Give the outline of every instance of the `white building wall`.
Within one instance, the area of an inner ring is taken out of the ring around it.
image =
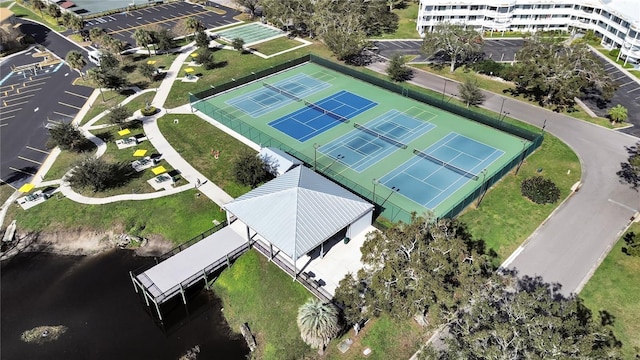
[[[417,30],[422,36],[440,22],[456,23],[482,31],[513,31],[528,32],[558,30],[565,31],[581,31],[592,30],[602,37],[602,44],[610,48],[620,48],[622,56],[636,63],[640,57],[640,0],[636,3],[629,3],[632,14],[625,14],[608,6],[597,0],[420,0],[417,24]]]
[[[347,233],[347,237],[351,238],[356,236],[361,233],[367,229],[371,226],[372,220],[373,210],[371,210],[355,221],[349,226]]]

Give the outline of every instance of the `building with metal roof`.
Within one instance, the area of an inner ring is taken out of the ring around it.
[[[237,219],[246,225],[248,240],[262,239],[270,249],[271,257],[273,257],[273,246],[290,259],[295,267],[296,260],[318,247],[322,247],[325,241],[342,232],[348,237],[352,234],[359,234],[371,224],[374,207],[373,205],[304,166],[297,166],[280,176],[224,205],[230,222]]]
[[[267,147],[263,147],[260,151],[258,156],[264,161],[268,162],[273,165],[276,171],[276,175],[280,176],[286,172],[290,169],[298,165],[302,165],[302,161],[296,158],[277,148]]]

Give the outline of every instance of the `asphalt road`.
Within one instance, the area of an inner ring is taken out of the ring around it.
[[[221,15],[200,5],[193,4],[185,2],[174,2],[165,4],[153,6],[134,11],[95,18],[85,22],[85,29],[89,30],[94,27],[101,28],[116,38],[135,47],[135,41],[131,38],[137,28],[147,27],[156,25],[164,28],[171,29],[181,20],[190,17],[194,17],[200,20],[204,24],[207,29],[214,28],[238,22],[233,17],[241,13],[236,10],[212,3],[210,5],[226,11],[226,13]]]
[[[561,291],[567,295],[580,290],[609,249],[617,241],[619,232],[624,229],[639,206],[640,195],[626,185],[620,183],[615,173],[626,159],[625,146],[633,145],[637,138],[556,113],[519,101],[507,99],[497,94],[485,92],[486,99],[483,106],[497,113],[502,108],[513,117],[541,128],[546,123],[545,130],[568,144],[579,156],[583,169],[581,189],[556,210],[503,265],[508,268],[517,270],[520,276],[541,276],[545,281],[562,285]],[[445,82],[443,78],[421,71],[416,71],[412,83],[439,91],[444,88]],[[385,64],[375,63],[370,67],[377,71],[384,71]],[[457,95],[457,86],[451,86],[451,80],[448,80],[450,92]]]
[[[423,41],[420,38],[415,40],[401,40],[375,41],[374,43],[377,48],[380,55],[388,59],[397,54],[416,56],[411,62],[416,63],[426,62],[427,58],[419,52]],[[516,53],[522,46],[523,40],[519,39],[486,39],[483,46],[483,50],[486,59],[492,59],[499,62],[512,62],[516,57]]]
[[[49,66],[36,72],[11,73],[11,69],[16,66],[37,62],[42,59],[31,56],[36,52],[32,50],[26,53],[16,55],[2,61],[0,65],[2,76],[0,87],[0,168],[0,180],[16,188],[29,181],[49,153],[46,147],[48,136],[47,124],[58,121],[70,121],[84,104],[93,89],[86,87],[71,85],[78,73],[73,72],[62,62]],[[24,20],[25,32],[31,34],[41,44],[62,59],[69,50],[84,50],[61,36],[41,25]]]

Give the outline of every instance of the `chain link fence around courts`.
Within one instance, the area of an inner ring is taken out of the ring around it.
[[[327,60],[313,55],[307,55],[249,75],[197,93],[188,95],[193,107],[220,122],[226,126],[258,144],[269,147],[276,147],[303,161],[309,168],[314,163],[313,159],[250,125],[239,118],[234,116],[206,101],[201,101],[209,97],[267,76],[307,62],[312,62],[351,77],[364,81],[393,92],[433,106],[515,136],[524,139],[522,152],[513,158],[502,168],[488,176],[482,174],[483,180],[480,186],[470,193],[456,205],[442,213],[441,218],[453,218],[477,199],[484,195],[487,190],[515,167],[519,167],[527,156],[534,152],[542,143],[543,135],[494,118],[475,110],[457,104],[444,101],[440,97],[408,89],[400,85]],[[387,197],[376,194],[373,200],[373,190],[368,189],[330,169],[318,172],[342,185],[351,191],[365,198],[370,199],[376,204],[378,213],[392,221],[411,222],[411,213],[390,201]]]

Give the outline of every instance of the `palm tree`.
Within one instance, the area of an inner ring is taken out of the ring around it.
[[[200,20],[194,17],[188,17],[185,22],[185,26],[190,30],[193,32],[193,36],[195,37],[197,31],[202,30],[204,30],[204,26]]]
[[[138,27],[132,35],[132,37],[135,41],[137,46],[143,47],[141,46],[143,46],[147,48],[149,56],[151,56],[151,52],[149,46],[153,40],[153,39],[150,32],[144,29]]]
[[[614,107],[608,110],[608,115],[612,123],[613,122],[623,122],[627,120],[628,116],[628,110],[620,104],[619,104]]]
[[[65,59],[69,67],[74,70],[78,71],[84,80],[84,76],[81,70],[83,67],[87,65],[87,63],[84,57],[80,52],[75,50],[72,50],[67,53]]]
[[[337,336],[341,328],[339,323],[338,310],[333,304],[322,302],[316,298],[312,298],[300,307],[298,311],[297,322],[303,341],[313,348],[318,348],[321,355],[326,346],[333,337]]]
[[[49,15],[53,17],[57,21],[60,16],[62,15],[60,9],[57,4],[52,3],[47,7],[47,11]]]
[[[92,42],[97,43],[101,43],[101,39],[104,34],[104,30],[102,28],[94,27],[89,30],[89,36]]]

